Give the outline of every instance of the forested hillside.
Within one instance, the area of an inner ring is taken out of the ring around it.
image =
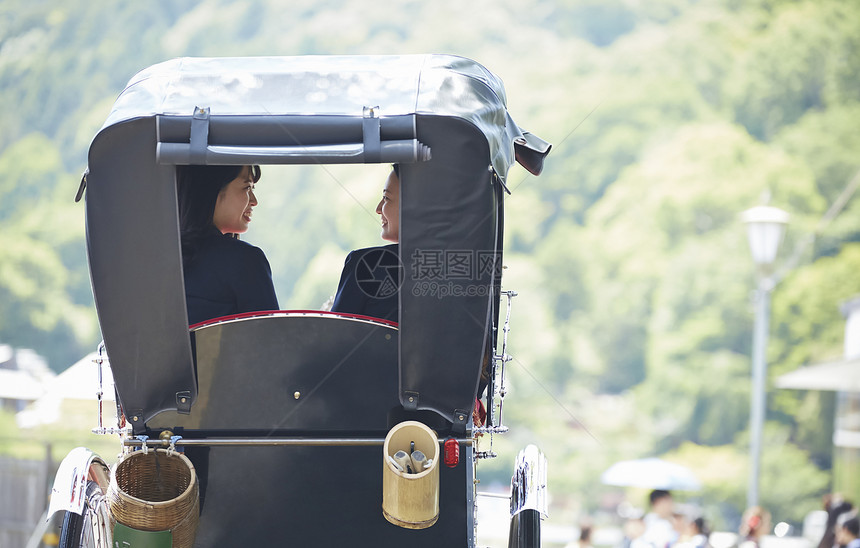
[[[542,176],[535,178],[518,168],[509,177],[514,194],[507,199],[505,288],[517,290],[511,337],[511,397],[505,407],[513,434],[496,444],[503,457],[489,464],[484,480],[507,481],[513,450],[536,441],[549,455],[551,491],[563,517],[595,510],[605,488],[597,476],[615,460],[664,454],[695,469],[707,485],[701,497],[718,521],[743,508],[746,477],[754,273],[738,214],[766,197],[792,215],[781,257],[796,256],[774,293],[769,377],[840,355],[844,322],[837,305],[860,291],[860,203],[856,197],[824,219],[860,168],[860,4],[849,0],[600,0],[432,2],[392,0],[374,5],[338,0],[221,0],[154,2],[3,0],[0,13],[0,343],[36,348],[59,371],[93,348],[99,339],[84,251],[83,206],[72,201],[86,163],[87,148],[129,77],[146,66],[178,56],[451,53],[476,59],[505,80],[510,112],[521,126],[555,144]],[[260,207],[248,239],[269,252],[283,308],[318,307],[334,290],[346,251],[378,242],[374,209],[384,168],[268,168],[260,185]],[[778,519],[798,522],[829,486],[833,394],[770,390],[762,498]]]

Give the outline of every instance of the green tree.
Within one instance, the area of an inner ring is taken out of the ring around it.
[[[775,323],[769,347],[770,375],[775,377],[805,365],[841,357],[844,334],[844,319],[839,310],[839,304],[860,294],[860,282],[856,274],[860,268],[860,243],[849,243],[835,256],[822,258],[793,272],[778,286],[773,298],[772,315]],[[777,419],[791,427],[792,440],[811,453],[818,462],[829,465],[832,457],[832,440],[834,409],[833,394],[791,390],[776,390],[772,392],[771,405]]]
[[[831,1],[822,3],[803,2],[783,5],[773,10],[766,19],[760,18],[762,30],[751,37],[733,75],[732,103],[737,121],[747,127],[752,134],[763,140],[769,140],[782,128],[797,121],[809,110],[822,108],[828,104],[857,99],[857,74],[860,69],[860,54],[858,50],[858,33],[860,29],[860,8],[854,3]]]
[[[809,462],[807,454],[788,442],[784,429],[768,427],[765,432],[759,491],[761,505],[770,511],[775,519],[801,525],[806,514],[820,507],[820,495],[828,486],[828,476]],[[684,465],[693,470],[703,485],[703,490],[696,495],[704,502],[704,513],[718,527],[725,529],[734,527],[746,502],[749,468],[749,455],[744,444],[725,445],[717,447],[699,445],[687,442],[667,456],[668,460]]]
[[[51,366],[58,370],[74,362],[85,350],[96,344],[97,333],[86,267],[83,236],[83,213],[81,205],[72,203],[75,179],[63,172],[59,151],[44,135],[34,134],[24,138],[5,150],[0,159],[0,236],[4,244],[0,249],[0,341],[15,346],[31,347],[47,357]]]

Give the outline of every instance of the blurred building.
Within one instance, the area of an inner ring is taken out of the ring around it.
[[[25,429],[63,423],[68,429],[77,426],[95,427],[97,394],[99,387],[99,368],[94,362],[98,355],[94,352],[85,356],[45,384],[39,397],[15,416],[19,427]],[[105,420],[109,421],[107,426],[115,426],[115,390],[110,368],[106,363],[102,369],[102,385]]]
[[[853,501],[860,501],[860,295],[846,302],[841,306],[841,310],[846,319],[844,343],[844,359],[836,361],[802,367],[790,373],[780,376],[776,382],[777,388],[833,391],[837,393],[837,403],[833,441],[834,446],[833,465],[833,491],[841,493]]]
[[[48,366],[44,358],[29,349],[15,349],[8,345],[0,344],[0,408],[16,414],[45,393],[45,387],[55,376]]]

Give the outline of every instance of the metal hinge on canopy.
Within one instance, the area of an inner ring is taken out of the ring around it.
[[[455,409],[453,415],[452,427],[452,431],[458,434],[461,434],[465,432],[467,424],[470,422],[472,416],[472,412],[467,410]]]
[[[190,414],[192,400],[190,391],[181,391],[176,393],[176,409],[179,414]]]
[[[363,114],[362,129],[365,161],[369,163],[377,163],[381,161],[381,141],[380,120],[377,114],[379,106],[373,107],[363,107]]]
[[[419,397],[419,393],[414,391],[405,391],[401,400],[404,409],[408,411],[414,411],[418,409]]]
[[[74,200],[77,204],[82,198],[87,186],[87,177],[89,173],[89,169],[87,168],[82,175],[81,181],[77,192]]]
[[[512,194],[502,178],[498,176],[498,174],[492,165],[490,165],[489,170],[491,174],[491,181],[497,182],[500,186],[508,195]]]
[[[209,123],[210,107],[195,107],[194,113],[191,121],[190,140],[190,160],[192,164],[205,164],[206,162],[209,133]]]

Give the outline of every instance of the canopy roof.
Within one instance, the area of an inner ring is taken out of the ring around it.
[[[497,76],[473,60],[451,55],[426,54],[395,56],[310,56],[288,57],[179,58],[154,65],[135,74],[117,100],[102,129],[132,119],[157,115],[188,116],[199,106],[210,106],[212,116],[261,115],[365,116],[370,108],[377,117],[389,117],[416,114],[429,114],[460,118],[473,124],[483,133],[490,147],[491,164],[503,182],[515,157],[515,143],[520,163],[535,174],[540,172],[543,158],[551,146],[535,136],[521,130],[507,112],[503,83]]]

